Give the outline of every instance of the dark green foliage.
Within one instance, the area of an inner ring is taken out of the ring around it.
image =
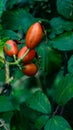
[[[3,96],[0,96],[0,112],[13,111],[14,109],[13,105],[12,104],[8,98]]]
[[[72,51],[73,49],[73,32],[67,32],[63,34],[62,34],[59,36],[58,36],[50,41],[50,44],[52,44],[52,47],[61,51]]]
[[[3,18],[3,27],[6,29],[8,29],[16,31],[22,30],[25,34],[27,30],[30,25],[36,21],[34,17],[25,10],[23,9],[18,9],[16,10],[10,11],[6,11],[3,15],[2,20]]]
[[[61,105],[65,105],[73,96],[73,75],[68,75],[64,77],[63,77],[61,81],[60,81],[58,85],[55,89],[55,92],[56,102]]]
[[[1,0],[0,3],[0,19],[2,15],[2,14],[5,9],[6,0]]]
[[[56,35],[58,35],[64,32],[65,31],[71,31],[73,28],[73,22],[68,20],[68,21],[63,18],[59,17],[54,17],[56,18],[52,18],[50,21],[50,23],[51,29],[52,29],[50,34],[49,37],[51,39],[56,37]]]
[[[50,119],[48,121],[44,129],[45,130],[51,129],[52,130],[72,130],[68,123],[63,117],[59,116],[55,116]]]
[[[51,113],[51,106],[49,101],[47,97],[46,98],[46,94],[45,96],[41,91],[38,91],[34,93],[33,96],[30,97],[26,102],[27,105],[34,110],[47,114]],[[36,104],[36,105],[35,106],[35,104]]]
[[[1,0],[0,3],[0,129],[2,130],[6,129],[9,130],[72,130],[73,128],[73,91],[73,0]],[[43,29],[43,34],[42,39],[38,46],[35,48],[36,52],[36,57],[31,61],[38,65],[38,71],[36,75],[31,77],[24,75],[22,71],[23,63],[21,62],[16,65],[10,65],[9,67],[9,63],[15,63],[18,58],[16,57],[11,57],[7,56],[4,52],[4,45],[7,40],[14,40],[17,44],[19,51],[22,47],[26,46],[26,42],[25,38],[28,28],[34,23],[40,21]],[[11,77],[7,80],[8,76]],[[1,124],[3,120],[4,124]],[[4,66],[8,65],[7,67]]]
[[[57,0],[57,9],[59,13],[60,14],[64,17],[68,19],[69,19],[73,20],[73,1],[71,0]]]

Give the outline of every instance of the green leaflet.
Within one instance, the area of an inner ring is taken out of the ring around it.
[[[72,130],[72,129],[69,124],[63,117],[59,116],[56,116],[52,117],[52,118],[48,120],[47,124],[45,126],[44,130]]]
[[[27,105],[34,110],[38,111],[42,113],[49,114],[51,113],[51,105],[46,95],[40,91],[36,91],[26,102]]]
[[[67,75],[61,79],[59,83],[55,88],[55,98],[56,102],[60,105],[65,105],[72,97],[73,99],[73,75],[69,74]]]
[[[68,19],[69,19],[73,20],[73,1],[71,0],[57,0],[57,7],[58,13],[62,15],[64,17]]]

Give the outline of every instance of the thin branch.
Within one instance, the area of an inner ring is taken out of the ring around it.
[[[57,106],[55,111],[53,112],[53,116],[56,115],[57,111],[58,113],[59,107],[60,106]]]
[[[16,60],[15,62],[7,62],[7,64],[12,65],[17,65],[23,60],[25,56],[29,53],[30,49],[27,49],[27,50],[21,58]]]
[[[2,119],[0,119],[0,128],[3,127],[4,127],[5,130],[10,130],[7,126],[4,120]]]
[[[6,61],[5,62],[5,70],[6,74],[5,72],[6,76],[6,82],[7,84],[10,77],[9,65],[8,65]]]

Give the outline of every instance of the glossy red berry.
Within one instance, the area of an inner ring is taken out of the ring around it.
[[[23,58],[23,63],[27,64],[28,63],[32,60],[33,60],[36,54],[35,50],[33,49],[29,51],[27,55]],[[28,47],[26,46],[22,48],[21,48],[18,54],[18,58],[22,58],[24,54],[25,54],[28,49]]]
[[[38,22],[34,23],[33,26],[32,24],[28,30],[25,38],[27,47],[31,49],[35,48],[39,43],[41,41],[43,32],[41,24]]]
[[[4,52],[9,56],[17,55],[18,51],[18,47],[15,41],[12,40],[8,40],[8,42],[7,40],[4,46]]]
[[[25,75],[29,76],[33,76],[37,73],[38,69],[36,65],[32,63],[25,65],[23,69],[22,70]]]

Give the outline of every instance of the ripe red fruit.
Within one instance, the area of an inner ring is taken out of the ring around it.
[[[24,57],[23,62],[23,63],[27,64],[28,63],[32,60],[34,59],[32,58],[34,58],[36,54],[35,50],[30,50],[26,56]],[[22,48],[21,49],[18,54],[18,58],[22,58],[25,53],[28,49],[28,47],[26,46]]]
[[[37,66],[35,64],[31,63],[26,65],[25,66],[22,70],[24,74],[28,76],[32,76],[36,74],[38,70]]]
[[[13,41],[13,40],[10,40],[6,41],[6,42],[4,46],[4,52],[9,56],[17,55],[18,51],[18,47],[16,43],[16,42]]]
[[[30,27],[27,32],[25,40],[26,40],[26,44],[28,48],[32,49],[36,47],[38,45],[42,38],[42,34],[43,32],[41,24],[38,22],[37,22],[32,25]]]

